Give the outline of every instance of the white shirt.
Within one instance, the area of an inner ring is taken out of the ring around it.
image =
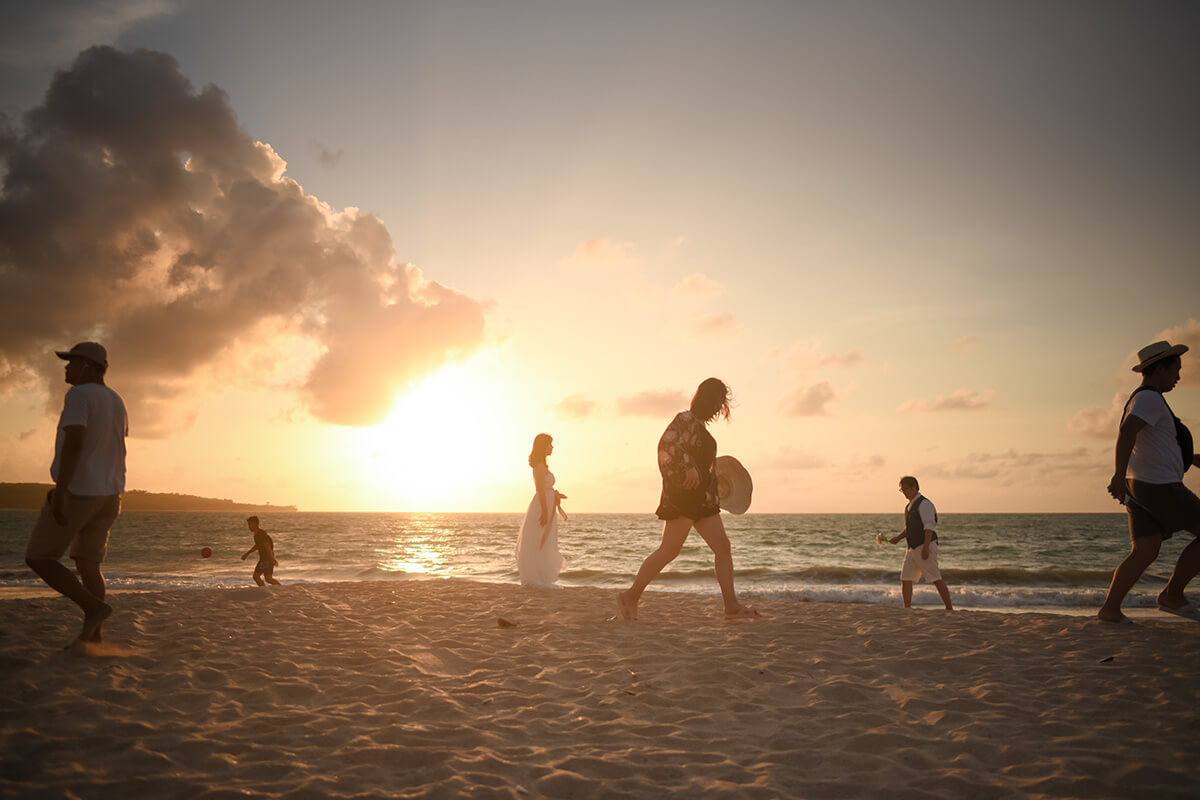
[[[128,434],[128,422],[125,404],[119,394],[107,386],[97,383],[85,383],[70,388],[66,394],[57,430],[54,460],[51,467],[51,476],[57,483],[66,426],[82,426],[86,429],[80,459],[67,491],[79,496],[104,496],[121,494],[125,487],[125,438]]]
[[[1166,401],[1158,391],[1146,390],[1138,393],[1134,398],[1127,413],[1138,417],[1148,424],[1137,433],[1127,470],[1126,476],[1135,480],[1153,484],[1166,484],[1182,482],[1184,474],[1182,455],[1176,438],[1173,420]]]
[[[921,505],[919,511],[924,529],[929,530],[936,531],[936,511],[933,503],[926,498],[926,502]],[[906,504],[905,511],[906,515],[913,505],[924,497],[919,491],[908,504]]]

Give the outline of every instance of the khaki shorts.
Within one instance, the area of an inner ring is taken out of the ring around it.
[[[81,496],[68,493],[64,504],[64,511],[67,521],[66,525],[59,525],[53,515],[50,502],[51,492],[41,510],[30,537],[26,551],[26,559],[60,559],[69,547],[71,558],[88,560],[100,563],[105,558],[110,529],[120,512],[120,495],[100,496]]]
[[[922,546],[907,551],[903,564],[901,574],[901,581],[918,581],[922,576],[929,584],[942,579],[937,560],[938,549],[936,541],[929,544],[929,555],[927,559],[921,559]]]

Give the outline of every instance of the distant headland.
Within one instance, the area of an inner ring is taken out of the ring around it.
[[[297,507],[289,505],[261,505],[235,502],[231,500],[210,498],[174,493],[155,493],[132,489],[122,496],[122,511],[187,511],[191,512],[236,511],[296,512]],[[53,488],[52,484],[32,483],[0,483],[0,509],[40,509],[44,503],[47,492]]]

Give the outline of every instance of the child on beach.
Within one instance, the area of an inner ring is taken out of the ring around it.
[[[246,560],[250,554],[257,550],[260,555],[253,574],[254,581],[260,586],[265,586],[264,582],[279,586],[281,582],[273,577],[273,569],[278,563],[274,553],[273,541],[266,531],[259,527],[259,519],[256,515],[247,518],[247,523],[254,536],[254,545],[242,556],[242,560]]]

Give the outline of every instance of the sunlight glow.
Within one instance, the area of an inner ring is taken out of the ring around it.
[[[363,482],[379,494],[378,510],[430,510],[478,508],[478,490],[505,477],[514,458],[505,428],[507,420],[503,392],[470,363],[448,366],[427,378],[408,395],[399,400],[390,416],[379,425],[356,432],[356,446],[362,460]]]

